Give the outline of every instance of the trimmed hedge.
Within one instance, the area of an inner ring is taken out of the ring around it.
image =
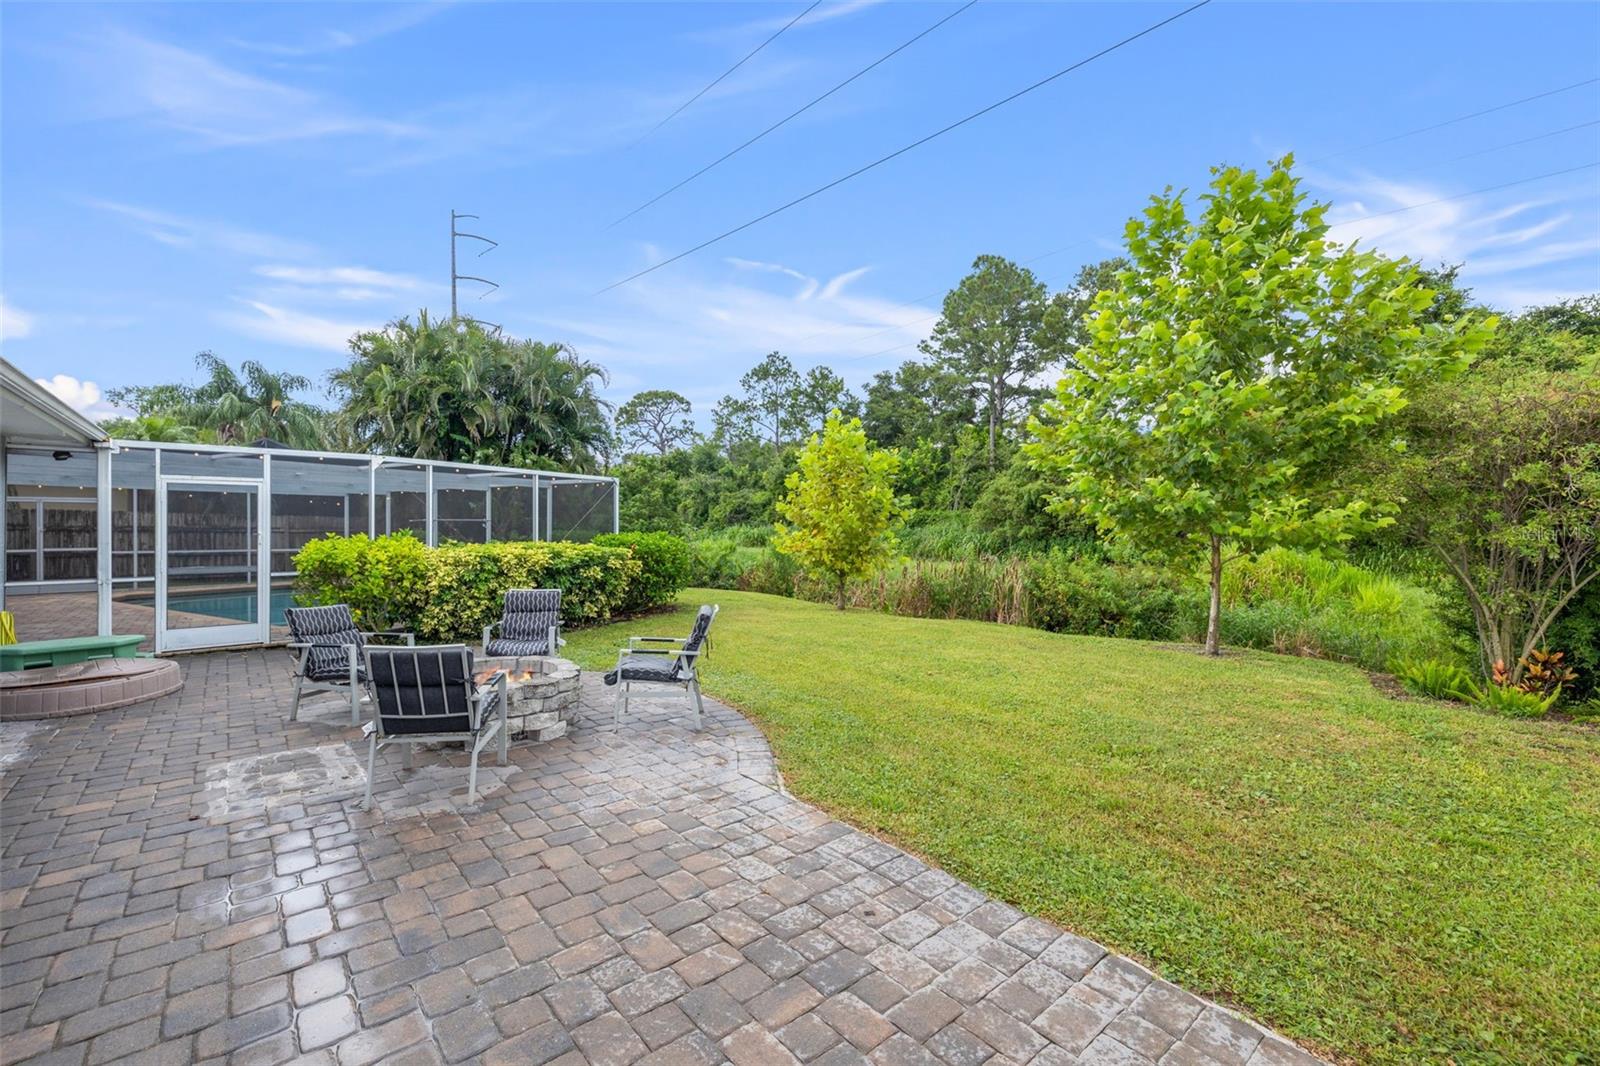
[[[481,637],[483,627],[501,618],[504,591],[514,588],[560,588],[562,592],[561,614],[564,625],[578,626],[606,621],[627,599],[630,585],[639,579],[643,566],[624,549],[562,542],[493,542],[486,544],[449,544],[433,549],[427,585],[427,602],[415,629],[419,637],[429,640],[475,641]]]
[[[427,602],[427,583],[430,566],[429,549],[408,531],[371,539],[365,533],[347,537],[332,535],[307,543],[293,559],[297,574],[294,584],[297,603],[306,607],[348,603],[358,625],[371,631],[397,627],[412,631]]]
[[[679,591],[688,584],[691,568],[691,553],[688,543],[680,537],[661,532],[625,532],[596,536],[591,543],[602,546],[627,549],[643,568],[639,578],[630,585],[622,610],[629,612],[641,611],[655,606],[673,603]]]
[[[295,600],[303,605],[349,604],[359,624],[366,628],[401,627],[428,641],[476,641],[484,626],[500,618],[503,592],[509,588],[560,587],[563,623],[574,627],[606,621],[615,613],[670,602],[687,571],[687,547],[652,540],[648,545],[580,544],[561,542],[494,542],[486,544],[449,543],[430,550],[407,531],[375,538],[331,535],[308,543],[296,556]]]

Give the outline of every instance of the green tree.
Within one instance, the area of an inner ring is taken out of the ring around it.
[[[987,463],[990,470],[997,468],[997,442],[1011,416],[1036,394],[1025,383],[1043,369],[1049,356],[1040,345],[1047,289],[1029,270],[999,256],[981,255],[974,261],[973,270],[944,299],[941,317],[919,349],[938,360],[977,390],[988,431]]]
[[[740,378],[742,396],[725,396],[714,410],[713,419],[717,437],[730,445],[746,439],[764,440],[774,447],[780,447],[805,430],[805,381],[787,357],[774,350]]]
[[[1493,357],[1481,358],[1462,379],[1429,390],[1401,416],[1407,451],[1377,453],[1389,494],[1404,501],[1398,520],[1403,533],[1437,557],[1460,588],[1470,610],[1485,674],[1502,661],[1516,681],[1524,671],[1519,661],[1544,643],[1566,610],[1581,601],[1587,588],[1600,587],[1600,418],[1600,338],[1548,329],[1538,341],[1524,328],[1495,341]],[[1600,648],[1570,649],[1586,666],[1600,655]],[[1560,316],[1534,316],[1534,324],[1561,320]],[[1504,351],[1508,343],[1524,351]]]
[[[1471,290],[1459,284],[1459,275],[1463,264],[1441,264],[1437,268],[1419,268],[1418,277],[1421,284],[1434,292],[1433,301],[1423,317],[1426,322],[1450,322],[1462,317],[1474,310],[1485,310],[1474,306]]]
[[[604,370],[561,345],[511,338],[474,320],[434,320],[423,310],[414,321],[403,317],[380,331],[361,333],[351,340],[351,362],[329,375],[332,392],[341,401],[337,431],[363,448],[382,453],[502,465],[550,465],[579,470],[595,470],[609,442],[608,407],[596,390],[605,380]]]
[[[177,415],[154,413],[107,419],[100,424],[109,436],[120,439],[184,443],[215,442],[215,434],[190,424]]]
[[[847,414],[856,414],[858,406],[857,398],[848,390],[842,377],[826,366],[818,365],[809,369],[802,378],[797,407],[797,412],[804,428],[808,430],[822,426],[830,412],[837,410]]]
[[[314,449],[323,445],[325,413],[317,406],[294,399],[293,393],[307,391],[313,383],[302,375],[287,372],[273,373],[254,360],[243,361],[237,373],[222,359],[207,351],[197,355],[197,365],[207,372],[207,379],[190,392],[188,411],[195,424],[213,430],[221,443],[242,444],[265,438],[297,448]]]
[[[1211,596],[1205,652],[1219,655],[1220,597],[1225,551],[1250,555],[1276,545],[1326,546],[1393,520],[1358,488],[1338,488],[1338,462],[1403,408],[1416,386],[1460,369],[1491,334],[1493,326],[1470,318],[1448,324],[1425,321],[1434,293],[1419,283],[1416,266],[1329,242],[1322,204],[1306,204],[1286,156],[1265,177],[1237,167],[1217,168],[1193,219],[1181,193],[1165,192],[1125,228],[1130,269],[1096,298],[1088,342],[1035,427],[1031,457],[1065,486],[1054,506],[1083,512],[1107,534],[1151,555],[1181,561],[1207,558]]]
[[[624,446],[637,451],[649,451],[662,457],[695,439],[696,431],[690,418],[692,411],[691,403],[678,392],[657,389],[638,393],[619,407],[616,416],[616,426]]]
[[[895,543],[890,527],[897,513],[893,482],[900,463],[896,453],[872,447],[857,417],[846,422],[838,411],[831,412],[820,434],[813,434],[799,455],[797,468],[785,478],[786,494],[776,505],[784,521],[777,524],[773,547],[792,558],[809,573],[832,582],[837,609],[844,610],[846,584],[850,578],[863,575],[892,559]]]
[[[1089,342],[1089,330],[1086,319],[1099,292],[1115,286],[1122,271],[1131,265],[1125,258],[1118,256],[1083,265],[1069,285],[1051,296],[1044,314],[1039,343],[1049,354],[1052,364],[1075,365],[1077,351]]]
[[[964,379],[940,364],[910,360],[893,371],[881,371],[867,385],[862,414],[863,426],[873,444],[899,449],[902,460],[899,487],[916,509],[958,508],[970,502],[985,469],[982,446],[974,452],[970,445],[976,416],[972,393]]]
[[[1519,316],[1517,320],[1542,331],[1567,333],[1583,337],[1600,337],[1600,294],[1590,294],[1531,309]]]
[[[315,449],[325,445],[326,411],[293,395],[311,388],[311,380],[299,374],[270,371],[257,361],[245,360],[237,371],[212,352],[201,352],[196,358],[196,365],[206,372],[206,379],[196,386],[175,383],[119,388],[107,393],[110,401],[135,411],[135,418],[116,422],[116,434],[133,439],[188,441],[206,440],[226,444],[246,444],[265,437],[296,448]],[[134,438],[135,433],[151,435]]]

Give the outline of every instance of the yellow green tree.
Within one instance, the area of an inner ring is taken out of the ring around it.
[[[1286,156],[1265,175],[1235,167],[1218,168],[1195,209],[1169,189],[1126,227],[1128,269],[1097,296],[1086,322],[1088,337],[1035,425],[1031,459],[1063,486],[1053,507],[1087,515],[1107,534],[1145,554],[1188,565],[1204,560],[1209,573],[1210,612],[1205,651],[1218,655],[1222,572],[1228,557],[1281,545],[1328,546],[1393,521],[1388,503],[1337,477],[1352,448],[1389,430],[1418,386],[1461,371],[1492,334],[1493,323],[1472,315],[1445,322],[1430,320],[1434,295],[1413,264],[1329,240],[1324,204],[1306,202]]]
[[[820,434],[813,433],[799,455],[797,468],[785,478],[786,493],[775,507],[784,521],[776,525],[775,549],[793,558],[811,576],[829,582],[834,591],[836,608],[844,610],[846,585],[852,577],[864,576],[893,559],[896,546],[892,525],[899,513],[893,484],[901,462],[896,452],[872,447],[858,417],[846,421],[837,409],[830,413]]]

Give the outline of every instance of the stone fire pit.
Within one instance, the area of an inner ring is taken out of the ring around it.
[[[477,661],[479,681],[485,680],[497,670],[506,670],[507,676],[509,730],[514,739],[543,742],[565,735],[570,717],[579,697],[579,667],[567,659],[547,656],[485,658]]]

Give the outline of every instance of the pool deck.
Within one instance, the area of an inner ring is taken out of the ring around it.
[[[96,593],[92,592],[25,594],[9,593],[6,600],[6,609],[15,615],[18,639],[24,641],[55,639],[96,633],[98,621]],[[153,606],[113,599],[113,632],[120,634],[141,634],[146,638],[139,647],[148,652],[154,648],[155,612]],[[217,624],[219,620],[212,616],[169,611],[169,617],[182,623],[183,628]],[[277,643],[288,640],[287,627],[271,626],[271,641]]]

